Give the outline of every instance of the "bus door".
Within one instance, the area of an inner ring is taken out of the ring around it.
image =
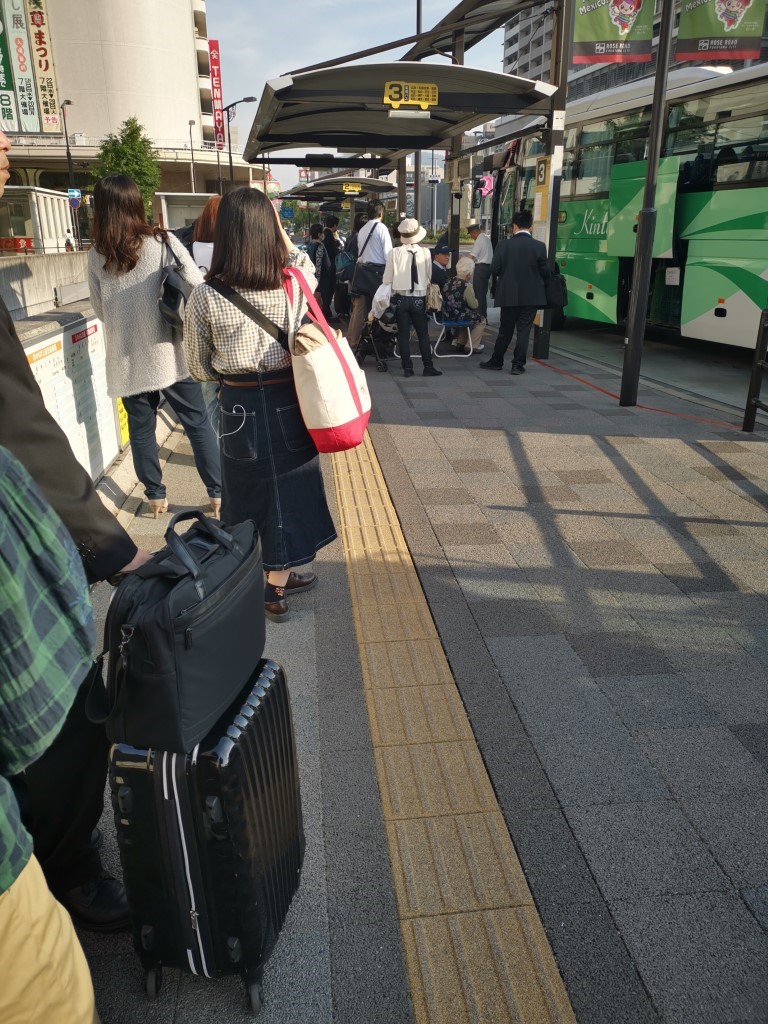
[[[651,285],[650,302],[648,317],[650,322],[676,327],[679,322],[682,290],[681,285],[679,256],[675,248],[675,222],[679,156],[669,156],[660,159],[655,202],[657,213],[652,254],[655,261]],[[618,314],[620,320],[627,314],[636,243],[638,214],[642,206],[647,164],[645,160],[622,163],[617,160],[612,169],[607,229],[607,255],[619,258]]]

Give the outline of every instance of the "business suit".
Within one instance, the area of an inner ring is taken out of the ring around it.
[[[90,582],[106,579],[132,561],[138,548],[102,503],[87,472],[76,459],[64,433],[48,411],[7,309],[0,299],[0,444],[13,453],[23,464],[71,534],[80,553]],[[80,885],[99,878],[101,870],[100,856],[90,845],[91,833],[102,813],[108,746],[104,728],[89,722],[84,711],[86,688],[82,687],[54,744],[13,783],[24,823],[32,835],[36,853],[51,889],[60,896]],[[112,897],[123,888],[112,882]]]
[[[496,280],[495,303],[500,307],[501,319],[499,332],[493,354],[486,365],[496,369],[503,365],[504,357],[516,328],[517,338],[513,358],[513,371],[521,371],[525,366],[531,326],[537,310],[546,303],[544,283],[550,275],[545,244],[531,237],[529,232],[520,229],[513,237],[502,242],[496,247],[490,271]]]

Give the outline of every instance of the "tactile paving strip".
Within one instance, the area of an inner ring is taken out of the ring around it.
[[[333,457],[335,484],[373,745],[416,1024],[574,1024],[576,1020],[440,643],[370,439],[357,449]]]

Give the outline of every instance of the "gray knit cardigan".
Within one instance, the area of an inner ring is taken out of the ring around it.
[[[120,274],[104,270],[104,257],[93,248],[88,253],[88,276],[92,306],[104,325],[107,389],[110,397],[123,397],[160,390],[190,376],[180,337],[175,343],[173,333],[161,318],[157,305],[163,245],[152,236],[147,236],[143,242],[136,268]],[[169,233],[170,245],[183,264],[183,275],[193,286],[201,283],[204,277],[179,240]]]

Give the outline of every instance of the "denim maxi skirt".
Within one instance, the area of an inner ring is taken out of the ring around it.
[[[251,518],[255,523],[261,538],[264,569],[279,570],[304,564],[313,560],[318,550],[336,539],[336,531],[327,504],[318,453],[301,417],[291,371],[287,368],[269,373],[229,376],[222,381],[220,397],[220,437],[222,473],[222,522],[234,524]],[[228,386],[226,379],[252,386]]]

